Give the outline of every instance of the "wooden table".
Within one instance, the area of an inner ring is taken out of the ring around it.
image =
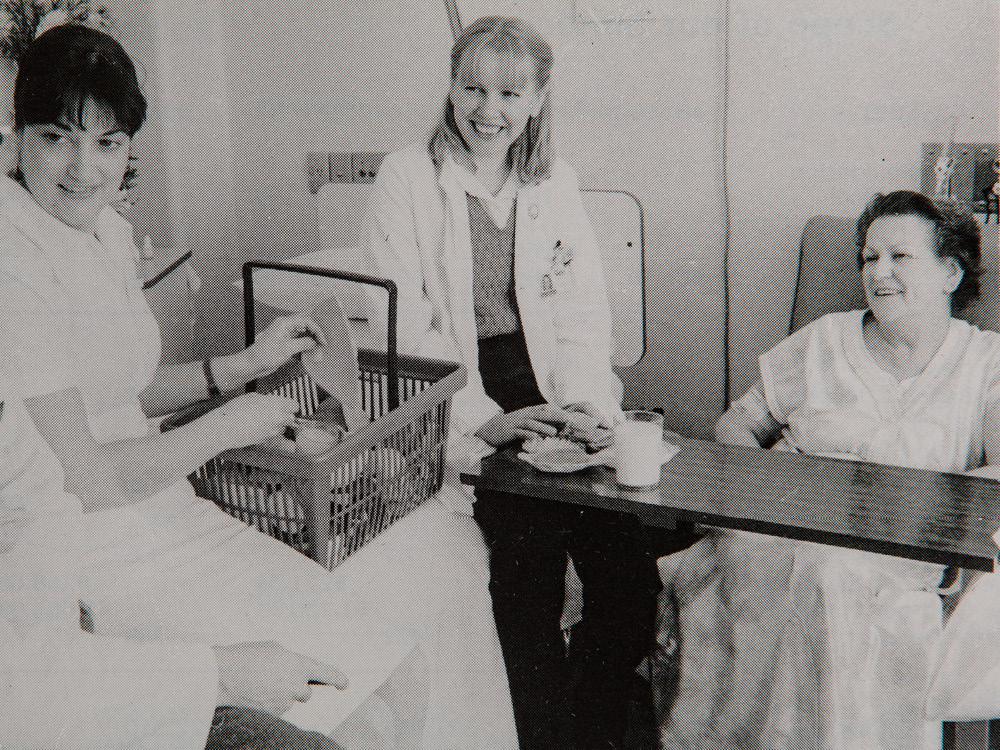
[[[506,450],[483,460],[480,474],[461,474],[462,482],[492,490],[634,513],[646,524],[670,528],[680,520],[750,531],[992,572],[998,551],[990,535],[1000,527],[1000,482],[988,479],[753,448],[736,447],[671,435],[669,439],[682,449],[663,467],[659,487],[641,490],[618,487],[612,469],[597,467],[573,474],[545,474],[516,458],[516,451]],[[1000,737],[1000,722],[945,723],[943,739],[944,750],[986,750]]]
[[[999,550],[990,536],[1000,527],[1000,483],[995,480],[754,448],[734,447],[713,442],[670,436],[682,450],[663,467],[659,486],[651,489],[630,489],[617,486],[613,470],[598,466],[573,474],[544,474],[517,458],[515,450],[504,450],[484,460],[479,474],[461,474],[462,482],[486,489],[634,513],[646,524],[670,528],[680,521],[744,530],[991,572]]]

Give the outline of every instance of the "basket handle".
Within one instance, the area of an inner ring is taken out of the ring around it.
[[[395,409],[399,406],[399,384],[397,338],[397,315],[398,293],[396,285],[393,281],[359,274],[311,266],[275,262],[249,261],[244,264],[242,269],[246,336],[247,347],[253,344],[256,332],[256,324],[253,289],[253,270],[258,269],[303,273],[384,288],[388,293],[387,359],[388,405],[390,410]],[[255,390],[255,382],[247,384],[247,390]]]

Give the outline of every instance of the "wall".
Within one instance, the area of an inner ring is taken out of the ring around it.
[[[132,0],[148,4],[158,38],[159,81],[155,92],[165,108],[163,132],[172,232],[178,243],[191,248],[206,283],[201,302],[206,324],[203,343],[207,352],[231,345],[239,329],[230,280],[245,257],[282,258],[316,248],[316,218],[305,185],[304,156],[307,151],[392,150],[424,137],[438,115],[446,89],[451,38],[443,2],[348,3],[274,2],[226,0]],[[721,61],[718,3],[659,1],[653,21],[618,24],[576,23],[570,1],[519,6],[554,42],[560,62],[555,74],[559,148],[579,170],[583,185],[633,190],[646,209],[650,347],[645,361],[628,376],[629,403],[665,407],[672,426],[690,434],[705,434],[722,408],[723,356],[721,204]],[[489,9],[462,3],[466,24]]]
[[[806,0],[733,0],[731,11],[729,140],[727,154],[733,228],[729,267],[731,298],[730,337],[731,397],[738,397],[759,375],[757,356],[787,334],[800,233],[807,219],[816,214],[857,216],[875,192],[920,188],[921,143],[947,141],[955,117],[957,142],[998,142],[998,3],[978,0],[909,0],[869,0],[860,14],[851,0],[817,3]]]
[[[168,170],[163,139],[164,129],[163,124],[170,111],[162,106],[162,98],[156,94],[161,77],[157,51],[160,47],[154,28],[154,19],[145,0],[114,0],[108,4],[112,32],[130,55],[136,67],[140,83],[148,99],[147,120],[136,136],[131,150],[138,173],[130,194],[136,205],[128,214],[140,238],[148,235],[156,247],[169,247],[176,244],[174,233],[174,218],[179,212],[171,205],[173,190],[167,175]]]
[[[820,4],[797,0],[730,0],[728,184],[733,228],[727,269],[724,239],[723,162],[724,0],[648,0],[644,2],[493,2],[466,0],[458,4],[465,24],[488,12],[515,12],[530,18],[553,42],[557,55],[554,83],[557,145],[588,187],[625,189],[637,194],[645,209],[648,295],[649,350],[643,362],[627,374],[628,403],[666,408],[668,423],[680,432],[704,436],[724,407],[724,274],[730,277],[730,393],[737,396],[756,375],[756,356],[786,332],[799,232],[809,216],[817,213],[856,214],[875,190],[919,186],[920,143],[947,138],[952,113],[958,117],[957,141],[991,141],[997,138],[997,7],[986,0],[871,1],[861,15],[848,0]],[[206,283],[201,304],[206,320],[205,351],[231,345],[240,330],[230,282],[243,258],[282,258],[316,248],[316,215],[305,185],[304,154],[309,151],[391,150],[424,136],[442,106],[451,38],[442,1],[412,0],[389,3],[234,0],[118,0],[131,13],[144,14],[153,45],[151,71],[150,177],[138,209],[163,210],[150,226],[159,238],[193,250]],[[605,21],[599,5],[637,9],[642,20]],[[596,8],[600,23],[575,18],[586,7]]]

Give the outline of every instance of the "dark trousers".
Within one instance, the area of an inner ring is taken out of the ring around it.
[[[635,667],[652,644],[659,576],[646,532],[633,515],[487,491],[477,491],[474,513],[490,550],[490,588],[497,628],[507,670],[521,750],[551,750],[564,740],[574,749],[621,747],[626,725],[632,677]],[[479,341],[479,368],[486,393],[507,413],[546,402],[537,386],[522,330]],[[568,658],[560,624],[564,601],[567,554],[571,557],[583,585],[583,620],[573,630]]]
[[[205,750],[344,750],[341,746],[321,733],[303,730],[264,710],[239,707],[218,707],[215,713],[208,737]]]
[[[652,644],[657,594],[661,588],[654,558],[644,530],[634,516],[603,510],[486,491],[478,492],[474,510],[491,552],[491,591],[495,618],[508,674],[521,750],[559,747],[560,736],[574,748],[622,748],[635,669]],[[583,621],[573,628],[568,658],[561,629],[567,554],[571,557],[583,585]]]

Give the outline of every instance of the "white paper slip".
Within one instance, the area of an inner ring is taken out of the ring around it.
[[[328,685],[312,685],[312,693],[309,701],[296,703],[281,717],[303,729],[317,731],[327,735],[337,727],[381,685],[398,665],[402,663],[415,647],[415,641],[404,639],[393,643],[388,641],[381,644],[379,649],[344,657],[335,666],[349,678],[349,685],[344,691]]]
[[[367,423],[361,403],[361,388],[357,349],[351,338],[349,325],[343,309],[334,297],[319,303],[310,316],[322,331],[325,341],[323,345],[301,353],[302,365],[316,383],[338,399],[343,408],[345,419],[350,430],[359,430]]]

